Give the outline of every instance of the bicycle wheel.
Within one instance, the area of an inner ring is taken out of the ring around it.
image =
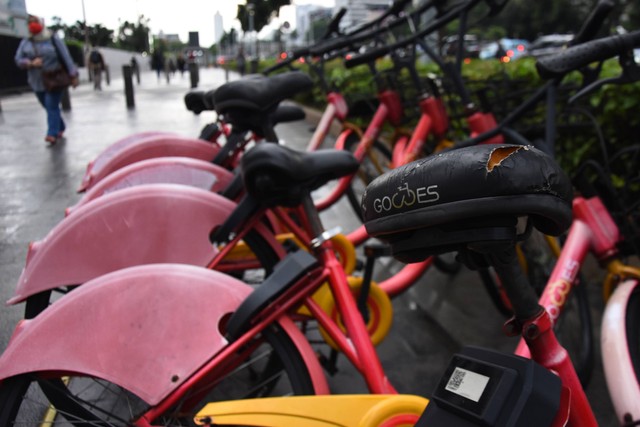
[[[391,169],[391,163],[392,155],[390,149],[383,143],[376,140],[366,154],[346,193],[350,204],[358,217],[362,220],[362,215],[360,203],[365,190],[367,186],[371,181],[385,172]],[[356,134],[350,133],[345,142],[345,149],[354,153],[360,141]]]
[[[638,285],[631,294],[628,301],[625,320],[627,341],[627,347],[629,351],[629,356],[633,365],[637,381],[640,385],[640,287]]]
[[[225,271],[226,273],[245,281],[250,284],[257,284],[262,282],[264,278],[272,273],[274,265],[280,260],[276,250],[257,231],[251,231],[245,236],[244,240],[258,260],[260,267],[249,270],[237,271]],[[54,291],[44,291],[28,297],[25,303],[25,318],[30,319],[35,317],[57,299],[74,289],[79,285],[55,289]]]
[[[37,425],[56,426],[82,425],[91,426],[128,426],[149,409],[149,405],[130,392],[98,378],[86,377],[61,378],[52,373],[22,375],[5,380],[0,387],[0,426],[33,426]],[[231,368],[189,391],[187,396],[175,407],[155,420],[147,420],[155,425],[172,426],[191,426],[194,414],[205,404],[212,401],[314,393],[313,385],[303,360],[292,340],[279,326],[274,325],[263,333],[261,339],[247,348],[252,348],[251,355],[243,354],[229,361]]]

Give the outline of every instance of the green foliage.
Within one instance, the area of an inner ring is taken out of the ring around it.
[[[148,26],[150,19],[140,15],[137,22],[124,21],[120,26],[118,30],[117,43],[118,47],[127,50],[138,52],[149,52],[150,48],[149,43],[149,38],[150,30]]]
[[[588,159],[602,160],[602,143],[598,136],[598,128],[601,132],[609,155],[621,148],[638,142],[636,136],[640,134],[640,116],[636,113],[640,108],[640,83],[617,85],[607,85],[569,105],[568,100],[582,85],[581,75],[577,72],[566,76],[559,91],[556,106],[557,116],[557,136],[555,142],[557,159],[568,173],[574,173],[578,165]],[[474,60],[463,66],[463,76],[475,104],[483,110],[493,112],[499,121],[505,117],[545,83],[537,75],[534,58],[523,58],[511,63],[502,63],[497,60]],[[363,65],[348,70],[340,59],[324,65],[326,79],[353,105],[359,101],[376,99],[376,86],[369,68]],[[449,101],[452,126],[450,138],[457,140],[465,138],[468,133],[462,114],[463,109],[459,98],[451,95],[447,80],[433,63],[422,63],[417,67],[421,76],[437,77],[445,99]],[[546,104],[542,102],[529,110],[525,116],[514,127],[531,141],[544,138]],[[300,95],[296,100],[310,106],[321,109],[326,105],[326,98],[319,85],[315,85],[312,93]],[[621,75],[619,63],[613,60],[604,63],[600,74],[601,78]],[[390,60],[384,59],[377,62],[377,69],[382,70],[391,68]],[[402,73],[399,80],[405,94],[411,86]],[[261,64],[262,70],[275,62]],[[407,97],[410,106],[411,98]]]

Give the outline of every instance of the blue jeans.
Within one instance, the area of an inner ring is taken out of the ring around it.
[[[49,92],[44,91],[35,93],[40,103],[45,109],[47,113],[47,123],[48,125],[47,136],[57,137],[60,133],[64,131],[66,127],[63,118],[62,120],[60,105],[63,92],[61,91],[57,91]]]

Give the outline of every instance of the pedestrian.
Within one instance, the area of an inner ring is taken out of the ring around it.
[[[46,90],[43,80],[43,72],[53,71],[60,68],[65,69],[70,77],[70,85],[75,88],[79,85],[78,71],[65,44],[45,27],[42,19],[34,15],[28,15],[28,28],[30,36],[21,41],[16,52],[14,60],[18,67],[27,70],[29,84],[40,103],[44,108],[47,114],[47,131],[45,140],[49,145],[53,145],[62,137],[66,127],[61,114],[60,105],[65,88]]]
[[[94,46],[92,50],[89,55],[89,72],[91,73],[94,85],[94,90],[102,91],[101,85],[102,77],[102,73],[105,69],[105,64],[104,59],[102,55],[98,49]]]
[[[177,58],[177,67],[180,72],[182,78],[186,68],[186,61],[183,54],[179,54]]]
[[[243,46],[240,46],[239,50],[238,51],[236,60],[237,64],[237,69],[241,76],[244,76],[246,71],[246,58],[245,58]]]
[[[158,80],[159,82],[161,73],[165,70],[165,60],[164,55],[162,51],[157,49],[152,53],[151,64],[152,69],[156,71]]]

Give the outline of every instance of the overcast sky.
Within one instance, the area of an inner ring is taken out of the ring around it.
[[[70,25],[79,20],[83,21],[83,3],[87,21],[90,26],[99,23],[105,27],[117,31],[121,21],[137,22],[137,17],[142,14],[150,20],[149,25],[153,34],[157,34],[161,31],[166,34],[178,34],[182,41],[187,42],[189,31],[198,31],[201,46],[209,46],[214,43],[214,16],[218,10],[223,17],[223,23],[226,32],[233,27],[239,28],[239,23],[235,19],[238,4],[244,4],[246,0],[184,0],[170,1],[148,0],[25,0],[28,12],[45,18],[47,24],[50,24],[52,16],[59,16],[63,22]],[[334,0],[292,0],[292,4],[305,4],[309,3],[320,4],[328,7],[334,5]],[[295,15],[292,7],[283,7],[281,11],[281,17],[295,24]]]

